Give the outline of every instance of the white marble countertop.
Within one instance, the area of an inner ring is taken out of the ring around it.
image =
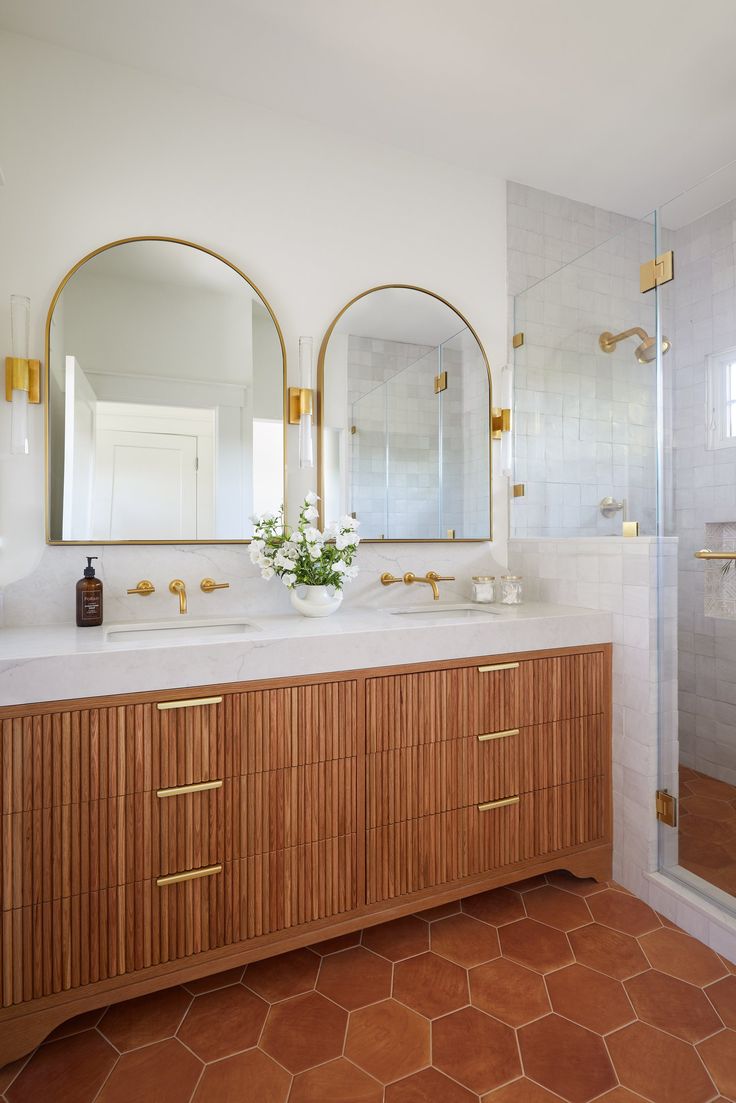
[[[87,629],[58,625],[0,629],[0,705],[11,705],[314,674],[534,650],[603,643],[611,640],[611,616],[605,612],[540,603],[529,603],[515,608],[493,606],[494,614],[469,619],[465,613],[441,612],[442,605],[421,615],[392,615],[387,609],[347,607],[324,619],[307,619],[293,613],[249,618],[254,628],[248,635],[185,641],[130,639],[114,642],[105,635],[113,625]]]

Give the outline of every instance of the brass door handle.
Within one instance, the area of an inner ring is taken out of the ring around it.
[[[494,809],[517,804],[521,801],[519,795],[502,799],[480,804],[478,806],[478,812],[485,812]]]
[[[222,702],[222,696],[209,697],[194,699],[186,699],[163,702],[157,702],[156,706],[157,710],[162,711],[187,708],[214,704],[218,704]]]
[[[200,584],[201,590],[206,593],[209,593],[215,590],[229,588],[230,584],[229,582],[216,583],[214,579],[208,577],[203,579]]]
[[[185,872],[159,877],[156,882],[158,887],[189,881],[200,878],[212,876],[222,872],[222,865],[218,864],[212,866],[191,870]]]
[[[161,799],[171,797],[214,790],[222,788],[223,784],[223,780],[219,779],[213,781],[203,782],[157,790],[156,796]]]
[[[476,737],[479,742],[483,742],[515,736],[520,733],[520,729],[516,728],[490,733],[480,734]]]
[[[137,583],[136,587],[127,589],[127,595],[134,595],[147,596],[155,592],[155,588],[152,582],[144,579]]]
[[[479,673],[493,672],[497,671],[518,669],[519,665],[519,662],[510,662],[506,663],[501,663],[477,667]]]
[[[736,551],[732,552],[715,552],[708,549],[703,549],[694,553],[694,557],[697,559],[708,560],[736,560]]]

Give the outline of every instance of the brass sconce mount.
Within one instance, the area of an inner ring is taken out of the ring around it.
[[[28,395],[28,402],[35,404],[40,403],[40,361],[8,356],[5,361],[5,395],[7,401],[12,401],[13,391],[26,391]]]

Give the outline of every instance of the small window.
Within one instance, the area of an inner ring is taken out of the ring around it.
[[[736,446],[736,347],[707,356],[707,448],[714,449]]]

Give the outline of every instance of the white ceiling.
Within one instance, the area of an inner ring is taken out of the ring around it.
[[[661,204],[736,157],[736,4],[729,0],[452,0],[194,0],[0,0],[0,26],[339,128],[352,133],[637,216]]]

